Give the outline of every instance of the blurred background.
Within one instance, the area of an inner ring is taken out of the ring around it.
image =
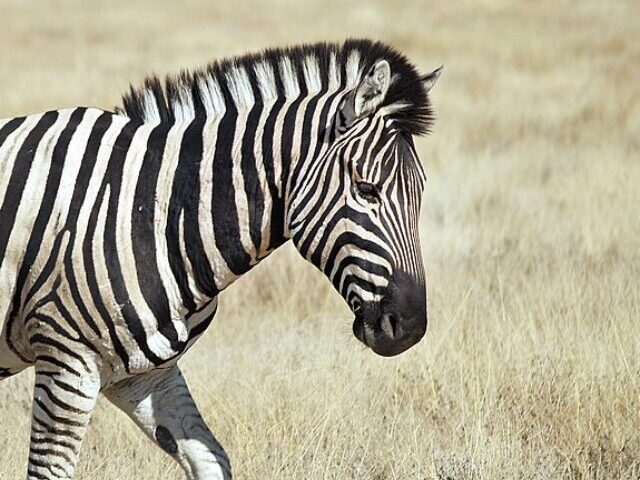
[[[429,179],[423,209],[422,240],[429,281],[430,330],[422,343],[396,359],[382,359],[361,347],[350,333],[351,315],[325,279],[304,262],[289,244],[224,292],[214,324],[181,363],[206,420],[231,457],[237,479],[636,479],[640,478],[640,6],[636,0],[544,0],[366,1],[160,1],[0,0],[0,118],[76,105],[113,108],[130,83],[139,84],[148,73],[164,74],[272,46],[360,37],[382,40],[401,50],[425,73],[444,63],[446,71],[431,95],[437,118],[432,134],[417,143]],[[177,465],[155,447],[118,411],[102,400],[83,448],[78,474],[81,479],[181,478]],[[23,478],[27,466],[31,371],[0,384],[0,477]]]

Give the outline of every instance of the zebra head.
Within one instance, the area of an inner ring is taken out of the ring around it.
[[[419,238],[419,216],[425,178],[413,141],[413,135],[428,131],[431,114],[427,94],[440,75],[440,69],[420,78],[411,65],[392,58],[361,62],[358,82],[336,102],[337,108],[324,133],[323,149],[294,185],[288,217],[290,230],[294,243],[303,256],[324,272],[354,312],[353,333],[363,343],[381,356],[397,355],[417,343],[424,336],[427,326],[426,283]]]

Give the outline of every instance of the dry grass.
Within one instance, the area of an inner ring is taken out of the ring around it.
[[[396,359],[384,360],[359,347],[349,333],[349,314],[325,281],[288,246],[229,289],[213,327],[181,363],[205,416],[233,459],[237,479],[640,479],[640,53],[640,18],[636,1],[540,1],[372,2],[235,2],[105,2],[5,0],[0,5],[0,117],[75,104],[114,105],[125,86],[150,71],[163,72],[270,45],[362,35],[384,39],[407,52],[425,71],[445,62],[447,71],[433,95],[439,118],[434,134],[419,145],[430,180],[424,208],[424,247],[430,282],[430,331],[422,344]],[[84,479],[181,478],[177,467],[106,402],[101,402],[84,448],[78,477]],[[26,465],[31,373],[0,383],[0,477],[22,478]]]

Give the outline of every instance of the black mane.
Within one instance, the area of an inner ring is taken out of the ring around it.
[[[393,48],[380,42],[358,39],[350,39],[341,44],[335,43],[319,43],[283,48],[268,49],[262,52],[213,62],[204,68],[193,71],[182,71],[178,76],[169,76],[162,80],[157,76],[148,77],[141,87],[131,87],[129,92],[122,97],[122,107],[116,107],[116,112],[123,114],[134,120],[142,122],[150,121],[147,103],[151,98],[155,99],[154,112],[155,121],[168,122],[175,121],[175,106],[180,104],[188,96],[195,116],[206,116],[201,90],[198,85],[202,79],[213,78],[224,86],[226,72],[232,67],[243,67],[248,72],[252,72],[252,66],[259,62],[269,63],[275,67],[282,58],[287,57],[293,65],[302,91],[306,88],[302,71],[304,59],[312,55],[317,61],[323,87],[327,85],[330,60],[335,53],[336,64],[341,71],[341,80],[344,86],[345,79],[346,61],[355,49],[360,53],[359,69],[361,76],[365,74],[376,61],[384,59],[389,62],[392,74],[392,81],[382,107],[390,105],[398,106],[391,115],[399,128],[409,134],[424,134],[429,132],[433,119],[431,107],[419,73],[406,57]],[[277,80],[275,86],[279,94],[284,95],[283,81]],[[228,89],[223,87],[224,101],[231,101]]]

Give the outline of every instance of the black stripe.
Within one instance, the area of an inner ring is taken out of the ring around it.
[[[47,225],[50,220],[51,214],[60,185],[60,181],[65,163],[69,144],[73,136],[84,116],[86,109],[80,108],[72,113],[66,127],[62,132],[55,147],[50,162],[46,185],[41,204],[28,241],[16,284],[16,292],[14,300],[14,314],[20,306],[20,297],[25,281],[40,250],[43,246],[43,238]],[[37,287],[30,290],[29,298],[37,291]],[[40,286],[42,282],[36,280],[36,286]],[[43,279],[47,277],[39,276]]]
[[[54,467],[61,471],[66,475],[67,472],[64,471],[61,466],[57,464],[53,464],[49,461],[46,463],[41,461],[34,458],[30,455],[28,458],[29,465],[34,466],[38,468],[45,469],[53,475],[53,478],[59,477],[53,470]]]
[[[53,291],[49,296],[56,307],[62,318],[78,335],[77,341],[83,344],[90,350],[99,355],[100,353],[98,349],[93,344],[84,334],[80,326],[64,304],[57,291]],[[54,286],[54,290],[57,289],[60,283],[58,278],[58,280]]]
[[[64,370],[77,377],[81,376],[80,372],[79,372],[69,365],[54,357],[47,355],[38,355],[36,362],[41,362],[48,363],[57,367],[62,370]]]
[[[61,343],[38,332],[29,338],[29,342],[32,346],[36,344],[44,345],[46,347],[50,347],[54,348],[58,350],[62,353],[66,355],[79,361],[83,366],[88,373],[90,370],[86,362],[82,356],[69,348],[68,346]]]
[[[196,325],[189,330],[189,337],[188,341],[192,341],[195,337],[196,338],[204,332],[208,327],[212,321],[216,313],[215,309],[212,313],[203,319]]]
[[[231,271],[238,276],[249,270],[251,258],[244,249],[241,241],[237,207],[235,201],[235,188],[233,178],[233,154],[232,150],[236,127],[237,110],[225,81],[220,83],[224,94],[227,107],[219,126],[213,166],[212,209],[213,223],[216,245]]]
[[[124,162],[134,136],[139,126],[136,122],[128,122],[119,134],[112,149],[105,175],[89,219],[89,226],[83,247],[85,251],[85,264],[89,261],[93,261],[92,246],[92,240],[98,221],[98,215],[108,187],[110,188],[103,243],[103,253],[109,279],[109,285],[120,308],[121,317],[125,322],[128,330],[143,353],[155,366],[160,365],[164,360],[154,354],[148,346],[146,333],[135,309],[130,300],[123,278],[117,252],[116,223],[120,188],[122,183]],[[96,306],[103,316],[106,322],[114,322],[101,299]],[[90,287],[99,294],[100,290],[97,282]]]
[[[0,128],[0,146],[5,142],[8,136],[16,130],[19,126],[23,124],[27,117],[17,117],[19,118],[14,118],[9,121]]]
[[[355,245],[360,250],[364,252],[369,252],[386,260],[389,264],[393,265],[388,253],[382,246],[372,241],[360,237],[354,233],[350,232],[344,232],[336,238],[334,244],[332,245],[325,264],[325,271],[327,274],[332,271],[335,264],[336,258],[340,250],[346,245]],[[323,250],[326,243],[326,235],[324,241],[321,241],[318,247],[319,250]]]
[[[43,137],[58,118],[58,112],[45,112],[29,133],[20,147],[15,160],[0,211],[0,258],[4,257],[11,233],[16,222],[17,213],[36,152]],[[18,351],[11,340],[11,333],[17,315],[10,315],[5,327],[6,335],[5,339],[10,350],[22,360],[26,360]]]
[[[68,418],[59,416],[55,414],[45,405],[43,401],[36,396],[34,396],[34,403],[39,406],[42,411],[50,418],[56,423],[73,427],[84,427],[86,423],[76,421]]]
[[[54,449],[48,448],[39,448],[32,446],[30,448],[30,455],[33,454],[42,456],[47,457],[58,457],[70,463],[74,463],[69,456],[65,453]]]
[[[35,445],[38,444],[51,444],[65,448],[75,451],[75,447],[72,443],[61,440],[53,437],[49,438],[42,438],[36,437],[32,435],[30,438],[30,443]]]
[[[269,247],[270,250],[275,249],[286,241],[284,235],[285,207],[283,198],[278,192],[278,184],[282,182],[282,178],[275,178],[273,144],[274,146],[275,125],[278,115],[286,101],[283,95],[279,95],[273,105],[264,125],[262,133],[262,152],[266,178],[272,201],[270,224],[271,223]],[[278,72],[278,63],[272,59],[269,63],[274,72],[276,87],[276,91],[280,92],[284,92],[284,86]]]
[[[363,256],[359,256],[357,255],[343,257],[337,267],[335,275],[335,278],[340,279],[347,268],[352,265],[355,265],[364,271],[384,278],[390,278],[392,274],[385,266],[375,263]],[[332,265],[332,269],[335,268],[335,260]]]
[[[158,321],[159,331],[168,338],[175,337],[173,326],[169,325],[169,331],[164,326],[170,322],[171,317],[168,296],[158,270],[157,255],[155,239],[155,207],[157,183],[168,134],[171,124],[157,126],[151,133],[147,141],[147,146],[136,186],[132,216],[132,249],[135,259],[138,282],[145,301]]]
[[[34,426],[39,427],[44,430],[34,430],[38,433],[53,435],[61,437],[67,437],[80,442],[82,441],[82,437],[77,434],[76,432],[62,428],[58,428],[52,425],[46,423],[35,415],[34,414],[33,419]]]
[[[72,297],[80,313],[89,326],[101,336],[101,331],[89,313],[87,308],[82,299],[75,276],[74,265],[73,250],[72,246],[75,242],[77,227],[76,223],[87,194],[89,184],[97,159],[98,153],[105,135],[112,123],[113,115],[106,111],[98,118],[91,131],[80,167],[72,197],[65,227],[70,233],[69,247],[66,252],[64,260],[65,272]],[[121,360],[127,372],[129,373],[129,356],[116,333],[115,327],[102,302],[97,284],[95,269],[92,259],[91,240],[85,242],[83,246],[84,266],[87,278],[87,285],[95,305],[103,319],[109,333],[110,339],[116,353]]]
[[[358,276],[352,274],[348,274],[345,278],[342,290],[339,289],[340,279],[337,275],[332,281],[333,285],[339,292],[343,297],[345,297],[349,288],[352,284],[356,284],[361,290],[369,292],[374,295],[382,295],[387,292],[386,287],[381,287],[369,282]]]
[[[304,208],[312,198],[311,195],[317,192],[317,188],[321,188],[321,192],[318,198],[319,205],[315,208],[311,209],[309,214],[304,221],[303,226],[300,230],[300,234],[305,236],[304,242],[299,246],[299,250],[303,257],[308,258],[308,253],[312,243],[320,228],[324,227],[329,214],[330,210],[334,208],[341,196],[345,194],[344,190],[345,188],[342,178],[330,201],[326,201],[329,188],[331,183],[329,180],[332,174],[332,170],[336,170],[340,168],[337,162],[326,167],[330,170],[316,177],[313,185],[304,201],[300,203],[297,210]],[[316,214],[317,209],[324,205],[324,208],[315,224],[308,229],[309,223]],[[312,262],[319,262],[319,257],[310,258]]]
[[[285,192],[290,186],[286,183],[291,180],[289,176],[293,150],[293,140],[296,127],[296,121],[298,110],[302,102],[307,95],[308,91],[307,87],[304,81],[304,76],[302,71],[302,67],[299,61],[293,62],[299,87],[299,95],[288,107],[283,120],[282,127],[282,141],[281,145],[282,167],[282,175],[280,181]]]
[[[83,392],[74,387],[66,382],[60,379],[60,373],[56,372],[44,371],[40,370],[37,375],[49,377],[56,387],[64,390],[77,396],[87,399],[91,398]]]
[[[181,143],[178,162],[173,180],[167,220],[166,235],[169,252],[169,263],[181,293],[182,301],[189,311],[194,311],[197,307],[188,283],[188,275],[186,267],[183,262],[180,250],[180,215],[184,216],[184,245],[187,256],[193,268],[194,278],[197,288],[209,296],[213,296],[217,293],[213,272],[210,267],[204,248],[204,244],[200,235],[198,215],[200,191],[199,169],[203,154],[203,136],[204,120],[197,118],[185,130]],[[180,345],[184,349],[184,342]]]
[[[317,134],[314,160],[317,158],[318,146],[322,144],[322,138],[324,131],[324,125],[321,118],[317,125],[314,125],[313,120],[316,113],[318,101],[328,92],[328,75],[321,75],[321,89],[314,96],[310,98],[305,107],[302,126],[300,152],[300,157],[301,161],[298,161],[292,174],[292,178],[291,183],[294,190],[301,187],[298,183],[299,176],[303,165],[308,168],[309,165],[305,161],[308,154],[312,138],[311,139],[313,127],[317,127]],[[335,97],[335,93],[329,96],[326,100],[330,102]],[[329,59],[320,59],[328,65]]]
[[[44,325],[48,325],[54,332],[63,337],[74,342],[77,340],[69,333],[61,327],[58,321],[50,316],[43,313],[37,312],[32,311],[24,320],[24,324],[27,328],[32,319],[35,319],[40,327]],[[42,305],[40,302],[38,306]]]
[[[0,208],[0,258],[4,257],[11,232],[15,223],[17,211],[22,199],[23,191],[30,173],[33,160],[39,145],[43,137],[55,122],[58,116],[58,112],[46,112],[27,136],[19,150],[12,169],[2,205]]]
[[[72,412],[76,414],[87,414],[88,412],[77,408],[61,400],[54,395],[49,386],[45,384],[40,382],[36,382],[34,388],[42,390],[47,396],[51,401],[55,405],[64,410]]]
[[[30,479],[45,480],[49,480],[49,476],[45,476],[29,468],[28,471],[28,478]]]
[[[252,88],[254,98],[255,102],[246,119],[246,124],[242,140],[241,153],[241,167],[244,184],[245,193],[248,203],[249,229],[250,237],[258,252],[261,245],[263,228],[262,221],[265,206],[264,203],[263,187],[260,183],[256,162],[254,147],[260,140],[257,136],[258,125],[264,106],[262,98],[257,86],[257,80],[254,69],[248,69],[249,82]]]

